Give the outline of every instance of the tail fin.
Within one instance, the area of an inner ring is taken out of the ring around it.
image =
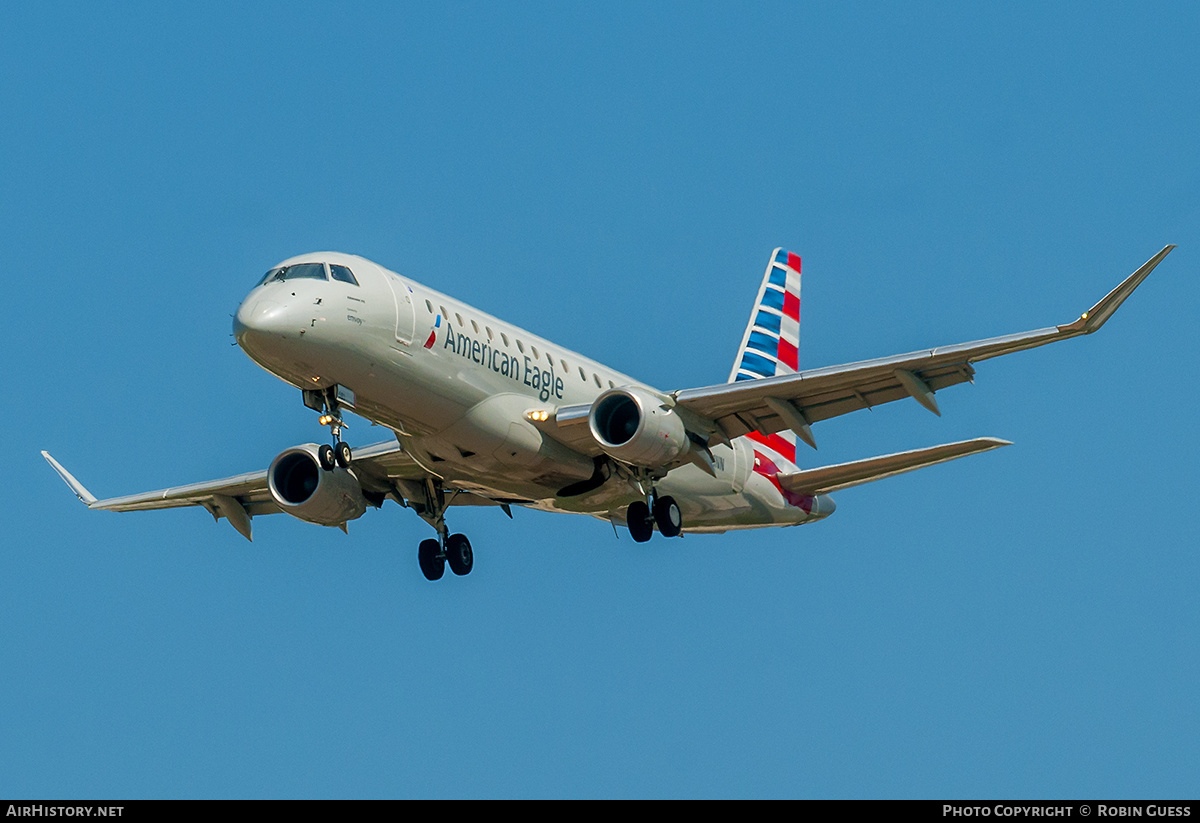
[[[765,272],[752,313],[728,381],[733,382],[795,373],[798,368],[798,360],[801,260],[798,255],[780,248],[775,250]]]
[[[798,360],[801,257],[784,249],[777,248],[770,259],[728,381],[734,382],[795,373],[798,369]],[[756,432],[749,435],[760,447],[765,446],[787,462],[795,466],[797,437],[791,430],[784,430],[767,436]]]

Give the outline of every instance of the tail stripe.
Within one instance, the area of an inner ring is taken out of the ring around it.
[[[785,300],[785,295],[783,291],[768,287],[765,291],[760,303],[760,307],[766,309],[771,309],[782,314]]]
[[[789,267],[798,272],[801,270],[801,258],[797,255],[782,249],[778,249],[774,257],[775,262],[785,266]]]
[[[781,318],[780,314],[770,312],[769,310],[764,309],[759,311],[756,316],[752,330],[762,330],[770,332],[777,338],[780,332]]]
[[[749,379],[756,379],[761,377],[774,376],[777,367],[776,360],[748,351],[744,355],[739,369],[738,380]]]
[[[777,347],[777,339],[774,337],[761,331],[756,330],[751,332],[750,338],[747,342],[747,348],[765,354],[774,355]]]
[[[794,373],[798,368],[800,292],[800,256],[779,248],[773,255],[765,273],[751,321],[746,331],[741,350],[730,380],[737,381]]]
[[[730,378],[730,382],[758,379],[796,373],[798,368],[801,262],[800,257],[781,248],[775,250],[767,266]],[[773,466],[796,464],[796,434],[785,430],[769,435],[753,432],[746,436],[755,442],[756,460],[760,453],[770,460]]]
[[[796,444],[778,433],[765,436],[757,432],[751,432],[747,437],[759,445],[755,448],[765,448],[768,457],[774,458],[776,462],[782,462],[777,459],[782,457],[786,462],[795,466],[796,454]]]

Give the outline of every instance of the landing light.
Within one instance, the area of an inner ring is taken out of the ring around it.
[[[322,426],[331,424],[334,419],[332,415],[324,414],[319,417],[319,422]]]
[[[544,422],[548,420],[551,414],[546,410],[534,410],[526,413],[527,419],[533,422]]]

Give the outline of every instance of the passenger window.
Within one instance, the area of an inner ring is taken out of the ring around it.
[[[579,367],[579,371],[580,375],[582,381],[586,382],[586,375],[582,367]]]
[[[493,332],[490,327],[485,327],[486,333],[489,341],[494,341],[495,336]]]
[[[425,303],[428,312],[432,314],[433,312],[433,308],[431,302],[428,300],[426,300]]]
[[[479,334],[480,330],[479,326],[475,320],[471,320],[471,324],[475,333]]]
[[[566,362],[565,359],[560,359],[560,361],[562,368],[564,372],[565,373],[569,371],[569,367]]]
[[[523,343],[518,338],[517,342],[517,346],[519,350],[523,355],[525,351]]]
[[[348,283],[354,285],[359,285],[350,269],[342,265],[330,264],[330,272],[333,279],[339,281]]]
[[[506,333],[501,332],[501,336],[502,340],[505,346],[508,347],[510,344],[509,340],[507,337]]]
[[[602,388],[602,383],[600,378],[598,374],[594,373],[593,376],[594,381],[597,387]]]
[[[461,327],[465,327],[465,325],[461,314],[455,313],[455,317],[459,326]]]
[[[534,359],[538,359],[540,355],[536,347],[531,347],[531,349]]]

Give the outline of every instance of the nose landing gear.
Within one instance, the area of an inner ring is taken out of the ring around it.
[[[337,396],[337,387],[333,386],[321,392],[311,391],[304,391],[304,404],[320,412],[319,423],[330,428],[333,445],[321,445],[318,450],[318,461],[324,470],[331,471],[336,467],[348,468],[352,460],[352,451],[348,444],[341,440],[342,429],[350,427],[341,418]]]

